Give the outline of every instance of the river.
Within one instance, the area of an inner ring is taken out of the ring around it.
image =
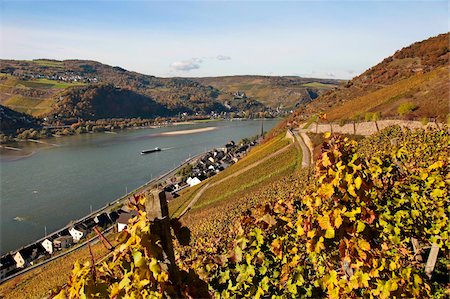
[[[174,167],[190,157],[215,147],[221,147],[229,140],[237,141],[243,138],[253,136],[260,132],[261,120],[234,120],[181,125],[151,129],[124,130],[113,134],[100,133],[48,139],[43,141],[49,144],[22,142],[15,146],[23,149],[19,151],[1,149],[0,154],[0,252],[2,254],[27,244],[44,236],[46,227],[48,233],[68,224],[72,219],[77,219],[101,207]],[[161,134],[166,132],[183,131],[202,128],[195,134]],[[141,150],[161,147],[163,151],[141,156]],[[264,130],[270,130],[279,120],[264,120]]]

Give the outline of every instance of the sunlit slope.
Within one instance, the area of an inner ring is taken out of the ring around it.
[[[86,84],[82,83],[70,83],[44,79],[24,80],[10,75],[0,74],[0,103],[8,108],[37,117],[44,116],[51,112],[53,106],[56,102],[56,95],[65,89],[71,87],[82,86]]]
[[[449,71],[448,67],[442,67],[428,73],[416,75],[407,79],[405,79],[344,103],[327,111],[327,115],[329,120],[344,119],[351,119],[358,115],[363,117],[366,112],[380,112],[383,117],[394,117],[399,116],[399,107],[403,104],[410,104],[414,105],[414,109],[408,115],[415,118],[444,116],[449,113],[449,92],[450,88]]]
[[[214,206],[223,202],[238,200],[240,196],[249,192],[260,186],[272,181],[276,180],[285,175],[292,173],[301,163],[301,154],[291,139],[285,138],[285,132],[251,150],[249,154],[241,160],[227,168],[226,170],[194,187],[189,188],[177,198],[169,203],[169,210],[173,216],[178,216],[189,204],[196,196],[201,191],[202,195],[196,199],[195,203],[185,217],[190,217],[195,211]]]
[[[255,99],[266,105],[274,108],[277,107],[292,108],[301,103],[306,103],[311,101],[321,94],[336,87],[339,83],[339,80],[292,77],[260,76],[224,76],[220,77],[194,78],[195,80],[205,85],[209,85],[214,87],[221,91],[224,99],[232,97],[232,94],[239,91],[245,93],[247,97]]]

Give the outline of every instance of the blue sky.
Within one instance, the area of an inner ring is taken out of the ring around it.
[[[270,75],[295,75],[328,78],[351,78],[377,63],[397,50],[414,42],[448,31],[449,18],[447,1],[266,1],[228,1],[224,2],[212,1],[15,1],[3,0],[0,4],[1,21],[0,44],[0,57],[8,59],[29,59],[42,58],[65,59],[90,59],[155,76],[211,76],[249,74]]]

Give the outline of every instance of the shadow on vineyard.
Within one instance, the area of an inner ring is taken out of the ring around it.
[[[67,286],[56,298],[104,297],[115,298],[177,298],[181,297],[194,298],[259,298],[263,297],[282,298],[374,298],[404,297],[409,298],[446,298],[450,290],[448,275],[450,267],[449,215],[450,211],[449,188],[449,134],[447,129],[411,130],[398,127],[390,127],[373,136],[357,141],[326,133],[320,156],[316,163],[313,176],[308,176],[308,169],[292,174],[249,196],[265,198],[254,202],[261,202],[235,216],[232,222],[224,225],[205,218],[202,226],[191,236],[191,231],[176,219],[171,220],[172,231],[170,243],[174,243],[176,262],[171,264],[159,230],[154,230],[156,221],[150,222],[145,211],[146,197],[139,197],[134,205],[139,211],[139,216],[132,219],[128,229],[118,236],[119,244],[107,261],[94,267],[90,261],[82,265],[76,264]],[[437,253],[432,264],[432,251]],[[225,209],[217,213],[229,213]]]

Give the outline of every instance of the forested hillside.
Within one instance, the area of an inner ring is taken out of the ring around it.
[[[169,110],[159,103],[155,102],[152,98],[137,93],[133,91],[115,87],[112,85],[89,85],[78,88],[71,88],[61,94],[54,107],[49,115],[50,118],[78,119],[78,118],[91,120],[107,118],[135,118],[139,117],[144,118],[153,118],[159,116],[166,116],[170,114]]]

